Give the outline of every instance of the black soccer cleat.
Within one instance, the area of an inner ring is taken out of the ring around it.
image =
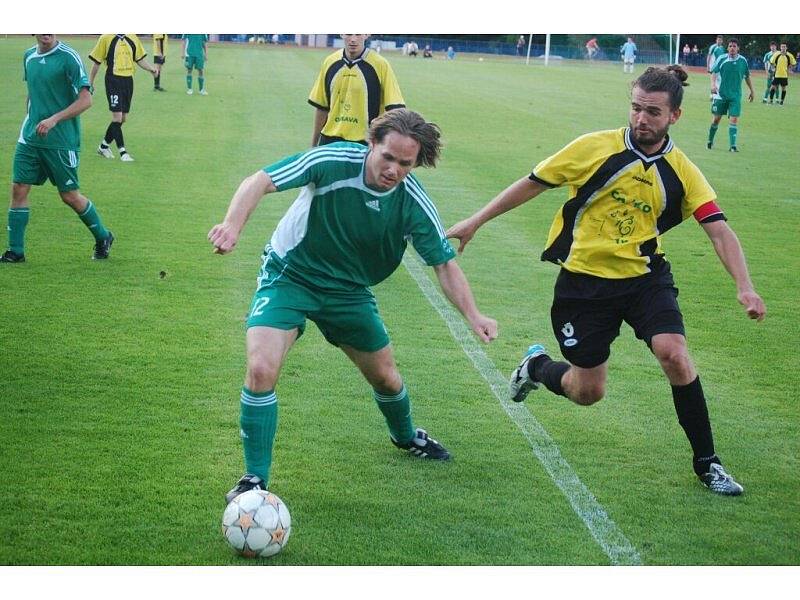
[[[711,150],[713,147],[713,142],[709,142],[711,141],[707,142],[707,149]]]
[[[735,146],[731,146],[729,149],[730,152],[738,153],[739,152],[737,147]]]
[[[25,254],[18,254],[9,249],[0,256],[0,262],[7,263],[18,263],[25,262]]]
[[[407,443],[401,444],[390,436],[391,441],[396,447],[406,450],[411,454],[416,457],[442,461],[449,460],[451,456],[449,452],[438,442],[434,439],[428,436],[427,432],[421,428],[417,428],[414,437]]]
[[[240,495],[251,490],[267,490],[266,482],[257,475],[250,474],[246,474],[241,477],[237,483],[225,496],[226,505]]]
[[[108,237],[103,240],[95,242],[95,247],[92,259],[97,260],[106,259],[108,258],[111,246],[115,238],[110,230]]]
[[[699,476],[700,482],[713,492],[718,494],[732,496],[737,496],[743,493],[743,487],[732,478],[723,468],[721,464],[717,463],[710,463],[708,472]]]

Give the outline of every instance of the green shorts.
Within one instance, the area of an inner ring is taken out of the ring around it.
[[[13,182],[22,184],[41,185],[49,179],[60,192],[64,192],[79,189],[78,171],[79,161],[79,151],[43,148],[17,142],[13,165]]]
[[[711,108],[712,114],[719,116],[722,116],[726,114],[730,117],[739,117],[741,114],[741,98],[723,98],[719,96],[714,97]]]
[[[375,297],[368,288],[352,292],[332,292],[303,284],[282,272],[271,254],[265,257],[258,279],[258,286],[253,298],[245,327],[266,326],[284,330],[299,329],[298,337],[304,332],[306,318],[312,320],[318,327],[328,342],[336,346],[345,345],[363,352],[375,352],[387,346],[390,341],[384,324],[378,312]]]
[[[191,70],[193,68],[200,70],[204,69],[205,58],[202,56],[199,57],[195,56],[186,56],[185,61],[185,66],[187,70]]]

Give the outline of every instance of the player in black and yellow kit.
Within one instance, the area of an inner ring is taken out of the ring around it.
[[[130,162],[134,159],[126,152],[121,126],[125,122],[130,109],[133,93],[133,77],[136,64],[155,75],[159,70],[146,60],[146,53],[136,34],[102,34],[89,56],[93,63],[89,78],[93,90],[95,78],[101,64],[106,63],[105,85],[109,108],[112,114],[112,120],[103,139],[96,152],[106,158],[113,159],[114,155],[109,148],[112,141],[116,142],[122,161]]]
[[[790,67],[796,66],[797,62],[792,53],[787,51],[787,43],[780,43],[780,51],[774,52],[770,58],[770,62],[774,66],[775,71],[769,94],[769,103],[772,104],[776,94],[778,87],[782,88],[779,103],[783,106],[785,99]]]
[[[168,39],[167,34],[153,34],[153,60],[158,70],[153,76],[154,78],[154,91],[166,91],[160,84],[161,72],[165,63],[168,45]]]
[[[367,132],[371,121],[386,111],[405,106],[399,86],[390,64],[379,54],[364,46],[369,35],[363,34],[343,34],[344,49],[333,53],[324,60],[318,77],[310,93],[308,101],[316,109],[315,113],[311,146],[321,145],[337,141],[348,141],[366,144]]]
[[[667,130],[679,119],[686,73],[677,65],[666,68],[649,67],[633,84],[629,127],[584,135],[536,166],[531,174],[514,183],[473,216],[453,226],[446,235],[460,239],[460,252],[484,223],[551,188],[569,186],[569,199],[556,215],[541,259],[560,265],[551,312],[553,329],[566,362],[552,360],[541,345],[533,344],[511,376],[511,397],[518,402],[540,384],[580,405],[591,405],[604,397],[610,348],[624,320],[648,344],[670,382],[677,415],[694,452],[693,467],[701,482],[717,494],[739,495],[744,489],[725,472],[715,451],[704,393],[686,345],[684,327],[670,266],[664,257],[660,236],[693,215],[711,240],[720,259],[735,281],[739,301],[751,319],[763,320],[766,306],[753,287],[739,242],[716,202],[716,194],[697,167],[673,144]]]

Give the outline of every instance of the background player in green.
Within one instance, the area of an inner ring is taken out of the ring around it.
[[[762,101],[762,103],[767,103],[775,72],[775,65],[771,63],[770,59],[777,49],[777,43],[771,40],[770,45],[770,50],[766,52],[762,60],[766,74],[766,87]]]
[[[748,101],[752,102],[754,98],[754,91],[750,77],[747,59],[738,53],[739,47],[738,40],[731,38],[728,43],[728,52],[718,57],[709,71],[713,74],[719,74],[719,88],[712,88],[713,96],[711,110],[713,116],[709,132],[707,144],[708,149],[712,148],[718,125],[723,115],[727,114],[729,118],[729,151],[738,152],[737,140],[739,118],[741,114],[741,83],[743,78],[749,89]]]
[[[204,96],[208,94],[205,88],[204,67],[207,60],[207,48],[208,34],[185,34],[182,36],[183,42],[183,56],[187,72],[186,79],[188,96],[193,94],[192,83],[192,72],[193,68],[197,69],[198,77],[199,94]]]
[[[55,34],[36,34],[37,45],[24,53],[23,68],[28,94],[27,112],[16,148],[14,159],[11,201],[8,216],[9,248],[0,258],[0,263],[24,262],[24,235],[30,212],[28,196],[32,185],[41,185],[48,179],[56,186],[63,201],[73,209],[95,238],[94,259],[106,259],[114,238],[110,231],[106,230],[93,203],[80,193],[78,175],[80,144],[80,114],[91,106],[90,84],[80,57],[72,48],[57,40]]]
[[[483,224],[555,186],[569,186],[570,199],[557,212],[542,259],[562,266],[555,285],[551,316],[553,331],[568,362],[552,360],[540,344],[532,345],[510,379],[512,400],[520,401],[540,385],[583,406],[599,402],[605,393],[611,345],[625,320],[653,352],[670,384],[676,413],[693,450],[693,468],[702,483],[715,493],[738,496],[744,490],[724,469],[716,453],[704,392],[686,344],[685,331],[671,269],[662,252],[660,236],[693,215],[709,237],[718,256],[736,284],[737,298],[750,319],[763,320],[767,308],[753,287],[739,241],[716,203],[715,193],[696,166],[673,143],[668,134],[669,127],[679,120],[686,72],[678,65],[667,68],[650,67],[637,79],[632,89],[629,128],[586,134],[536,166],[532,173],[511,185],[477,213],[448,230],[448,236],[460,239],[460,252]]]
[[[250,489],[267,489],[277,417],[275,388],[281,366],[290,348],[303,332],[306,318],[313,319],[329,342],[342,348],[373,388],[373,395],[388,424],[392,443],[416,456],[446,461],[451,455],[442,445],[412,424],[409,397],[396,365],[388,336],[369,287],[385,279],[399,266],[409,240],[426,263],[433,267],[446,296],[459,309],[481,341],[488,342],[496,337],[498,324],[478,311],[466,279],[454,259],[456,254],[447,240],[435,207],[411,171],[416,166],[435,166],[440,151],[439,128],[412,111],[397,108],[374,120],[369,131],[369,147],[345,141],[321,146],[274,163],[244,180],[232,199],[224,221],[211,229],[208,236],[218,254],[232,251],[250,214],[265,194],[302,187],[300,195],[281,220],[266,247],[257,288],[247,320],[247,372],[241,396],[240,424],[247,472],[226,496],[227,501]]]
[[[717,35],[714,43],[709,46],[706,59],[707,67],[709,72],[719,56],[726,54],[726,48],[723,43],[723,35]],[[711,85],[710,99],[713,101],[715,93],[719,86],[719,75],[711,72],[710,79],[710,87]]]

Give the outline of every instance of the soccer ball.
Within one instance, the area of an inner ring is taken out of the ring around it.
[[[244,557],[266,557],[274,555],[281,551],[288,540],[291,530],[291,518],[287,507],[279,497],[267,491],[259,490],[250,490],[234,498],[225,509],[222,520],[222,531],[226,540],[235,551]]]

